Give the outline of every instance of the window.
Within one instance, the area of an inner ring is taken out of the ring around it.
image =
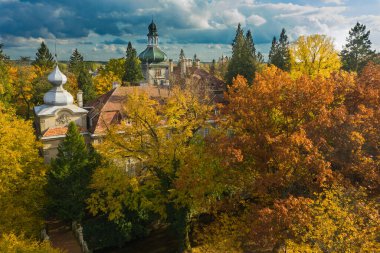
[[[156,77],[161,77],[162,73],[161,74],[161,69],[156,69],[155,74]]]

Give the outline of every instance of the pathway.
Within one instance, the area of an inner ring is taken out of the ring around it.
[[[57,220],[53,220],[51,221],[47,221],[47,229],[49,237],[53,247],[61,249],[68,253],[82,253],[81,248],[72,231],[69,225]]]

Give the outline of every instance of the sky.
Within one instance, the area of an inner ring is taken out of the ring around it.
[[[146,48],[148,27],[153,18],[158,28],[160,46],[171,59],[178,60],[180,49],[184,49],[186,57],[192,58],[195,53],[201,61],[210,61],[224,55],[231,56],[231,45],[237,25],[241,23],[244,31],[251,30],[257,49],[267,56],[273,36],[279,36],[282,28],[286,29],[290,41],[295,41],[299,35],[325,34],[333,38],[337,50],[341,50],[350,29],[358,22],[365,24],[371,32],[370,38],[374,49],[380,52],[380,0],[237,0],[0,0],[0,43],[4,44],[4,52],[14,60],[24,55],[33,58],[41,42],[45,41],[52,53],[57,52],[58,60],[66,61],[76,47],[86,60],[106,61],[111,58],[119,58],[124,56],[129,40],[139,53]]]

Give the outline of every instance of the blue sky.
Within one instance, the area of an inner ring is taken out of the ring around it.
[[[35,57],[35,53],[41,41],[45,41],[52,52],[56,43],[59,60],[67,60],[73,49],[77,48],[87,60],[105,60],[123,57],[129,40],[139,53],[145,48],[147,29],[152,17],[157,25],[160,36],[160,47],[174,60],[178,59],[179,52],[182,47],[187,57],[191,57],[196,53],[202,61],[209,61],[222,55],[231,55],[231,44],[237,24],[241,23],[245,31],[251,29],[257,49],[266,56],[273,36],[278,36],[282,28],[286,29],[291,41],[295,40],[298,36],[319,33],[333,37],[337,50],[341,49],[349,30],[358,21],[365,24],[370,31],[374,50],[380,51],[380,0],[270,0],[142,0],[138,1],[122,0],[0,0],[0,42],[4,44],[4,51],[14,59],[24,56]]]

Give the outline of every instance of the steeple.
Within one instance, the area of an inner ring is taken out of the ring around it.
[[[156,25],[153,20],[152,21],[148,27],[149,33],[147,34],[148,38],[148,45],[158,46],[158,36],[157,29]]]
[[[67,78],[60,70],[57,63],[56,64],[55,68],[48,76],[48,80],[53,86],[53,88],[48,91],[44,96],[44,103],[48,105],[69,105],[73,104],[73,99],[72,95],[63,88],[63,85],[67,82]]]

